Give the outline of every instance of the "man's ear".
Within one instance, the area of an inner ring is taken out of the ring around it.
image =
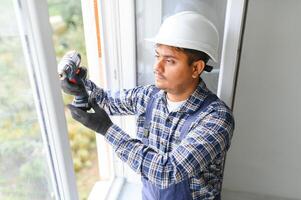
[[[199,61],[195,61],[192,65],[193,69],[192,78],[198,78],[201,74],[203,71],[205,67],[205,62],[202,60],[197,60]]]

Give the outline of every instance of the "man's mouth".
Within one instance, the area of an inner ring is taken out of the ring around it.
[[[158,79],[165,79],[165,77],[161,74],[155,73],[155,78]]]

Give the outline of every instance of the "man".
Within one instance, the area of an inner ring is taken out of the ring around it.
[[[65,92],[74,95],[78,94],[86,88],[90,91],[90,100],[95,113],[88,113],[72,105],[68,105],[74,119],[104,136],[120,159],[127,163],[132,169],[141,175],[143,186],[142,195],[144,199],[176,199],[180,200],[199,199],[220,199],[224,160],[226,153],[230,146],[234,124],[232,113],[226,105],[208,90],[200,75],[204,70],[208,71],[212,70],[206,64],[209,59],[217,61],[218,33],[214,25],[205,17],[195,12],[185,11],[167,18],[161,26],[158,35],[150,41],[156,42],[155,51],[156,61],[154,65],[155,85],[140,86],[130,90],[123,90],[114,94],[97,87],[93,82],[86,80],[84,85],[74,85],[66,79],[62,81],[62,87]],[[137,138],[132,138],[111,121],[107,113],[111,115],[137,115]]]

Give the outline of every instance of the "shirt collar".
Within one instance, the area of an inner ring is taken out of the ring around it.
[[[180,112],[184,112],[190,114],[194,113],[195,111],[199,109],[199,108],[202,104],[205,99],[208,95],[209,91],[205,83],[201,78],[199,83],[196,89],[190,96],[186,102],[182,107],[180,110]]]

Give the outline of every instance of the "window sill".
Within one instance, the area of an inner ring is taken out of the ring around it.
[[[125,179],[123,178],[115,178],[114,180],[110,181],[100,181],[96,182],[92,189],[92,190],[89,195],[88,200],[117,200],[121,192],[125,182]]]

